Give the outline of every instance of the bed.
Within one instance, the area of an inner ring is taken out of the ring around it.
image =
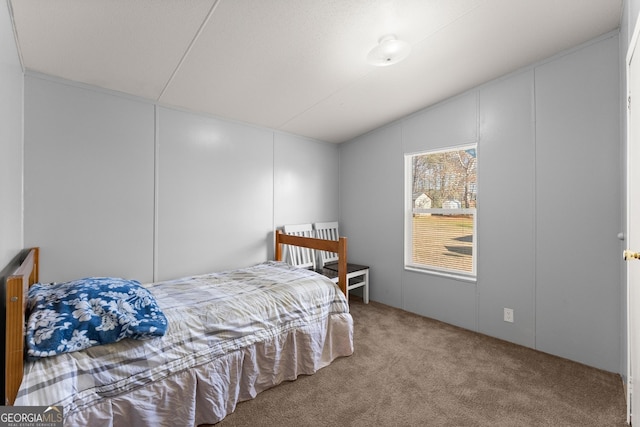
[[[34,297],[27,297],[30,290],[48,288],[38,283],[39,249],[31,248],[18,269],[6,279],[5,396],[7,405],[26,406],[57,406],[63,408],[65,425],[117,426],[122,425],[175,425],[175,419],[183,425],[215,424],[233,411],[239,402],[253,398],[259,393],[284,381],[294,380],[300,375],[311,375],[336,359],[353,354],[353,324],[344,290],[346,283],[346,269],[339,271],[339,286],[317,272],[292,267],[282,261],[283,244],[296,245],[338,252],[346,265],[346,239],[331,241],[289,236],[276,231],[275,259],[251,267],[141,285],[143,291],[151,294],[166,322],[166,332],[141,339],[127,338],[77,351],[65,351],[45,358],[31,347],[33,335],[26,316],[28,301],[33,306]]]

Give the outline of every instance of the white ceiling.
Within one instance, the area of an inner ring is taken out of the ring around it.
[[[19,51],[25,69],[143,97],[166,105],[201,112],[331,142],[343,142],[424,107],[618,28],[623,0],[134,0],[7,0],[12,11]],[[366,55],[380,37],[391,32],[412,45],[412,54],[400,64],[379,68],[366,64]]]

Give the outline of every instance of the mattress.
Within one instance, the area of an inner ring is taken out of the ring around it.
[[[351,355],[353,351],[353,324],[346,299],[335,284],[325,277],[312,271],[293,267],[285,263],[270,261],[252,267],[189,277],[144,285],[155,297],[169,324],[165,336],[146,340],[125,339],[119,342],[26,362],[24,378],[14,405],[63,406],[65,425],[119,426],[174,425],[177,418],[186,426],[218,422],[235,409],[236,405],[285,380],[293,380],[303,374],[312,374],[338,357]]]

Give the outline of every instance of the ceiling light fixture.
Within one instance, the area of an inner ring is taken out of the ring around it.
[[[380,38],[378,45],[371,50],[367,56],[367,62],[372,65],[379,66],[386,66],[395,64],[406,58],[412,49],[409,43],[398,39],[394,34],[389,34]]]

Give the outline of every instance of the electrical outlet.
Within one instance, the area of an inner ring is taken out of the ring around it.
[[[513,323],[514,321],[514,313],[513,309],[508,308],[504,308],[504,321],[506,322]]]

